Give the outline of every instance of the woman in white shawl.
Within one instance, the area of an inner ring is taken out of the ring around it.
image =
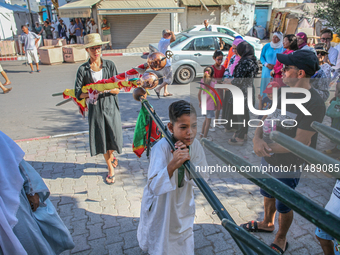
[[[52,203],[48,198],[50,193],[42,179],[32,166],[27,163],[23,158],[25,154],[17,144],[10,138],[0,131],[0,255],[52,255],[59,254],[65,250],[74,248],[74,243],[68,230],[58,215]]]
[[[260,93],[262,97],[263,93],[263,92],[267,86],[271,79],[271,75],[270,74],[273,69],[275,64],[276,64],[277,58],[277,53],[281,53],[285,50],[283,46],[283,34],[280,32],[276,32],[273,34],[272,41],[268,43],[263,47],[260,60],[262,64],[262,71],[261,82]]]

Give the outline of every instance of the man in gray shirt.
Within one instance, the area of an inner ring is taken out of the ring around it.
[[[22,29],[23,33],[21,35],[21,41],[23,52],[27,56],[27,60],[31,68],[30,74],[34,72],[32,61],[33,59],[36,65],[37,71],[38,72],[40,72],[39,67],[39,57],[38,57],[36,45],[39,41],[40,37],[36,34],[32,32],[29,31],[27,26],[23,24]]]

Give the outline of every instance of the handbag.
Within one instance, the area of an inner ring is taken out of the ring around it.
[[[332,101],[326,112],[326,115],[332,118],[340,118],[340,98],[338,97],[337,96],[336,100]]]

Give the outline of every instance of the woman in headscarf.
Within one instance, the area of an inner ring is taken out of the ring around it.
[[[88,113],[90,149],[91,157],[103,153],[108,169],[108,174],[106,178],[106,184],[113,184],[115,181],[114,168],[118,166],[118,161],[113,154],[115,150],[119,155],[122,151],[123,141],[121,119],[118,103],[118,97],[119,89],[113,89],[99,94],[97,98],[92,94],[82,92],[82,87],[88,84],[96,82],[104,79],[108,79],[117,74],[117,70],[114,63],[109,60],[105,60],[101,58],[101,46],[109,42],[102,42],[100,35],[97,32],[84,36],[84,47],[89,54],[90,57],[89,61],[81,65],[78,70],[76,77],[75,88],[75,95],[78,100],[89,98]]]
[[[282,53],[287,55],[297,50],[298,50],[297,39],[297,37],[293,34],[287,34],[289,35],[285,35],[283,41],[283,46],[286,50]],[[274,79],[280,86],[281,87],[286,85],[282,82],[282,70],[283,64],[281,63],[277,60],[275,65],[272,71],[271,70],[271,75]]]
[[[237,53],[241,58],[238,63],[234,70],[233,75],[234,78],[230,81],[231,84],[236,86],[242,90],[244,97],[244,115],[237,115],[237,122],[241,122],[241,123],[245,121],[246,125],[237,125],[238,128],[233,137],[227,142],[231,145],[243,145],[248,132],[248,122],[250,117],[249,114],[249,110],[247,102],[249,96],[253,98],[253,104],[255,100],[254,91],[255,93],[254,83],[254,79],[259,70],[256,57],[255,58],[254,50],[253,46],[248,43],[244,41],[240,43],[237,47]],[[248,87],[253,87],[253,95],[248,95]]]
[[[309,47],[307,43],[308,39],[307,35],[303,32],[299,32],[301,33],[296,34],[298,46],[299,50],[308,50],[313,51],[316,55],[316,52],[314,48],[313,47]]]
[[[223,65],[226,69],[227,68],[232,57],[235,55],[234,50],[231,46],[231,48],[229,50],[228,54]],[[234,38],[234,42],[238,39],[242,39],[243,41],[243,37],[239,35]]]
[[[284,51],[283,44],[283,36],[281,32],[276,32],[273,34],[272,41],[268,43],[263,47],[260,60],[262,64],[262,72],[261,81],[260,94],[262,97],[263,93],[263,92],[270,81],[271,77],[270,73],[271,73],[277,60],[277,55],[278,53],[282,53]]]
[[[225,126],[225,132],[234,132],[236,131],[235,127],[234,130],[230,125],[232,119],[235,123],[236,121],[236,117],[233,113],[232,96],[231,91],[227,90],[226,89],[223,104],[222,115],[222,119],[228,120],[228,122]],[[233,55],[230,60],[228,64],[227,69],[225,70],[223,79],[232,79],[235,68],[241,58],[238,54],[237,51],[237,47],[240,43],[244,41],[244,40],[240,38],[233,40],[232,49]]]
[[[60,218],[55,208],[49,198],[50,193],[49,190],[40,176],[31,165],[30,165],[23,159],[25,154],[19,146],[10,138],[0,131],[0,255],[32,255],[55,255],[74,248],[74,244],[69,231]]]

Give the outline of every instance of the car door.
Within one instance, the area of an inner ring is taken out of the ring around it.
[[[204,68],[207,66],[213,65],[214,61],[212,57],[214,53],[214,52],[217,48],[216,41],[214,37],[213,36],[209,37],[196,37],[196,38],[192,40],[191,45],[190,45],[192,50],[191,59],[198,63],[200,65]]]

